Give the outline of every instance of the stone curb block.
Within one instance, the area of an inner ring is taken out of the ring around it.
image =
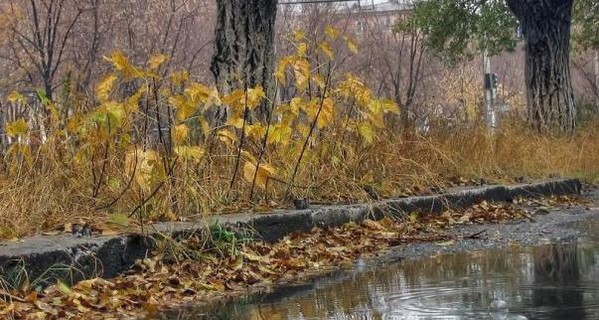
[[[403,216],[416,211],[428,214],[437,214],[449,208],[467,207],[482,201],[510,201],[517,197],[535,197],[557,195],[580,194],[582,189],[581,181],[574,179],[566,179],[511,186],[496,186],[480,187],[432,196],[412,197],[394,200],[386,200],[368,204],[320,206],[304,210],[279,210],[269,214],[240,214],[220,217],[220,222],[232,226],[252,228],[264,241],[274,242],[291,233],[299,231],[310,231],[313,227],[338,226],[352,221],[358,223],[367,218],[378,220],[385,215]],[[83,238],[75,238],[65,235],[59,236],[41,236],[28,238],[19,243],[0,243],[0,272],[5,274],[10,272],[19,266],[25,266],[29,279],[47,278],[47,283],[40,283],[41,286],[54,283],[56,278],[76,281],[96,276],[111,278],[130,268],[136,260],[147,256],[152,246],[152,240],[138,235]],[[177,236],[196,231],[209,223],[173,223],[156,225],[155,229],[159,232]],[[65,271],[64,266],[72,266],[71,271]]]

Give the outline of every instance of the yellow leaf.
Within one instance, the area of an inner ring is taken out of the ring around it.
[[[134,175],[135,181],[141,188],[148,190],[151,186],[154,176],[155,178],[154,168],[161,163],[159,154],[153,150],[147,150],[145,151],[139,149],[131,151],[127,154],[125,160],[126,172],[128,176]]]
[[[307,88],[309,84],[310,74],[310,63],[305,59],[297,59],[293,64],[296,86],[298,90],[303,91]]]
[[[281,59],[278,64],[274,74],[276,78],[282,85],[286,85],[287,83],[286,71],[289,66],[291,65],[292,57],[288,56]]]
[[[201,118],[197,121],[199,121],[200,127],[202,131],[202,134],[206,137],[210,134],[211,128],[209,123],[205,119]]]
[[[244,123],[244,122],[243,118],[237,117],[231,117],[231,118],[227,120],[226,125],[232,126],[238,129],[240,129],[243,127]]]
[[[308,44],[306,43],[300,43],[297,48],[297,56],[301,57],[305,57],[307,55],[308,49]]]
[[[181,95],[176,95],[169,98],[169,104],[176,109],[179,108],[183,107],[182,106],[186,101],[185,97]]]
[[[13,103],[21,103],[25,104],[27,101],[26,97],[18,92],[16,91],[12,91],[8,96],[7,98],[8,102]]]
[[[176,154],[183,159],[198,162],[202,159],[205,153],[204,149],[202,147],[196,146],[179,146],[174,148],[174,150],[175,154]]]
[[[151,70],[155,70],[159,68],[168,58],[168,56],[163,54],[158,54],[150,57],[150,58],[148,61],[148,65]]]
[[[62,281],[58,280],[56,287],[60,292],[67,296],[72,297],[75,295],[75,294],[71,288],[66,284]]]
[[[246,131],[246,135],[251,138],[260,138],[264,136],[266,132],[266,128],[261,124],[260,123],[257,123],[246,126],[245,131]]]
[[[306,102],[303,98],[299,97],[295,97],[290,101],[289,108],[290,106],[290,110],[294,115],[298,116],[301,109],[302,111],[304,104],[305,106]]]
[[[330,26],[327,26],[325,29],[325,33],[328,37],[332,39],[336,39],[338,36],[340,32],[339,30]]]
[[[312,81],[321,89],[323,89],[327,86],[327,82],[323,76],[323,75],[318,74],[314,74],[312,77]]]
[[[364,122],[359,124],[358,124],[357,128],[360,135],[364,140],[367,144],[371,144],[374,140],[375,135],[374,130],[370,124]]]
[[[252,183],[254,176],[254,175],[256,172],[256,166],[253,162],[249,161],[246,161],[243,168],[243,173],[244,177],[247,182]]]
[[[385,119],[384,117],[384,113],[382,112],[379,112],[375,113],[370,113],[368,116],[368,118],[373,125],[377,128],[381,129],[386,127]]]
[[[245,150],[243,150],[242,149],[241,154],[245,160],[246,160],[253,163],[257,162],[257,161],[254,156]]]
[[[101,80],[96,89],[96,94],[99,100],[101,101],[105,101],[109,99],[109,96],[112,90],[117,79],[118,79],[116,75],[112,74],[108,74]]]
[[[255,109],[257,107],[261,104],[262,100],[266,98],[266,95],[261,85],[257,87],[252,89],[248,89],[247,96],[247,107],[251,110]]]
[[[218,131],[217,135],[221,141],[226,142],[235,142],[237,141],[237,137],[235,133],[229,130],[225,129]]]
[[[197,104],[193,103],[190,99],[188,99],[184,96],[180,95],[176,95],[169,98],[169,102],[176,110],[177,119],[180,121],[184,121],[194,115],[197,111]]]
[[[170,75],[171,80],[174,86],[180,86],[182,85],[189,80],[189,73],[186,71],[179,71],[181,72],[177,72]]]
[[[207,102],[213,93],[212,89],[199,83],[192,83],[185,91],[186,94],[193,103],[201,103],[203,104]]]
[[[283,124],[277,124],[275,125],[274,125],[269,134],[268,141],[269,143],[286,145],[289,143],[292,133],[292,129],[290,126]]]
[[[355,41],[349,37],[345,37],[346,43],[346,44],[348,48],[353,54],[357,54],[359,50],[358,51],[358,47]]]
[[[112,63],[113,67],[118,71],[119,71],[127,78],[135,78],[143,76],[143,73],[132,65],[127,57],[120,51],[114,51],[111,55],[107,57],[105,55],[104,59]]]
[[[124,101],[124,107],[125,111],[129,113],[136,112],[138,111],[140,102],[142,97],[147,93],[147,88],[146,86],[142,86],[136,93],[128,98],[127,99],[125,103]]]
[[[391,100],[386,99],[388,100],[373,100],[369,103],[368,108],[369,109],[374,113],[390,113],[399,114],[399,108],[397,104]]]
[[[308,136],[310,129],[307,125],[306,125],[299,123],[295,128],[296,132],[300,134],[302,138],[304,138]]]
[[[26,135],[28,132],[28,125],[26,121],[22,118],[19,119],[8,124],[7,123],[6,130],[6,134],[10,136],[10,137],[14,137]]]
[[[229,106],[234,109],[243,109],[245,106],[245,93],[242,89],[237,89],[232,92],[224,97],[223,97],[222,101],[224,104]]]
[[[122,127],[124,121],[126,117],[126,112],[123,104],[118,103],[110,103],[106,105],[106,109],[112,130],[113,129]]]
[[[386,99],[388,100],[382,100],[381,103],[382,110],[385,112],[391,113],[399,115],[400,113],[399,106],[394,101],[390,100]]]
[[[256,173],[256,164],[247,160],[242,171],[247,182],[252,183],[255,175],[256,175],[255,183],[258,187],[262,189],[266,189],[266,185],[269,177],[270,177],[276,173],[275,168],[267,164],[261,164]]]
[[[218,90],[216,88],[212,88],[211,92],[210,90],[210,95],[207,102],[206,103],[206,108],[210,107],[211,106],[221,106],[222,104]]]
[[[318,114],[317,126],[320,130],[330,124],[334,117],[334,105],[332,99],[326,97],[323,101],[321,107],[318,101],[314,100],[304,106],[306,112],[311,121],[315,121],[314,120]],[[317,113],[320,108],[320,114]]]
[[[333,59],[334,58],[334,54],[333,51],[328,43],[323,43],[319,45],[319,47],[320,51],[324,53],[329,59]]]
[[[328,98],[325,98],[322,105],[322,109],[317,122],[318,128],[321,129],[331,123],[334,117],[334,105],[332,99]]]
[[[189,134],[189,129],[185,124],[182,124],[175,126],[172,131],[172,136],[173,142],[177,145],[179,145],[183,143],[187,138]]]
[[[305,31],[298,29],[293,32],[293,37],[295,41],[301,41],[306,39],[306,35]]]

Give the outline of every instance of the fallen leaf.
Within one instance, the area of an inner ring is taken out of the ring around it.
[[[362,225],[368,228],[375,230],[380,230],[382,231],[387,229],[379,223],[375,221],[369,219],[365,219],[362,223]]]
[[[456,243],[455,242],[454,240],[449,240],[449,241],[438,243],[436,244],[439,246],[447,247],[452,246]]]

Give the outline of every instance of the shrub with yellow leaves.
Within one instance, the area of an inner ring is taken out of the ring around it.
[[[98,82],[94,98],[84,102],[94,108],[75,107],[63,124],[55,114],[62,107],[56,102],[44,102],[48,115],[44,122],[48,139],[41,144],[28,143],[35,132],[24,118],[7,125],[6,134],[23,141],[12,146],[4,161],[0,199],[3,204],[0,223],[0,237],[20,236],[34,231],[40,226],[51,228],[68,218],[107,219],[111,216],[136,216],[144,222],[251,209],[266,209],[291,203],[294,198],[308,198],[331,202],[368,200],[370,189],[384,197],[402,196],[431,185],[444,185],[448,176],[504,177],[513,174],[559,174],[599,176],[599,134],[595,131],[581,131],[580,137],[568,141],[537,136],[521,130],[517,140],[523,145],[534,142],[535,156],[526,155],[525,148],[505,147],[518,130],[507,128],[501,133],[490,135],[483,131],[430,132],[427,136],[409,135],[403,136],[388,125],[389,120],[399,116],[398,106],[390,100],[380,99],[355,75],[337,73],[332,41],[344,41],[351,52],[357,50],[355,43],[336,29],[328,27],[324,42],[312,44],[301,31],[293,35],[296,52],[281,59],[273,75],[281,88],[292,96],[267,96],[261,87],[236,90],[223,96],[213,87],[193,81],[188,72],[178,71],[164,75],[159,71],[169,57],[162,55],[153,56],[142,66],[134,66],[122,52],[114,52],[105,58],[113,69]],[[547,152],[557,143],[570,155],[579,155],[576,161],[564,161],[557,152]],[[273,112],[258,122],[253,113],[266,103]],[[23,96],[15,92],[8,97],[14,103],[28,103]],[[226,119],[214,117],[215,112]]]

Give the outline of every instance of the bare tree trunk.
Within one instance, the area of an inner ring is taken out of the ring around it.
[[[217,19],[215,44],[216,48],[211,67],[219,91],[226,94],[236,89],[242,89],[262,86],[267,96],[271,97],[275,89],[273,75],[275,62],[274,45],[274,27],[276,16],[278,0],[218,0],[217,5]],[[270,109],[269,104],[265,102],[254,116],[260,121],[266,122]]]
[[[528,119],[533,127],[541,132],[555,132],[570,133],[574,131],[576,124],[576,107],[574,101],[569,61],[570,45],[570,34],[573,0],[507,0],[507,4],[523,25],[526,44],[526,59],[525,76],[527,91]]]

